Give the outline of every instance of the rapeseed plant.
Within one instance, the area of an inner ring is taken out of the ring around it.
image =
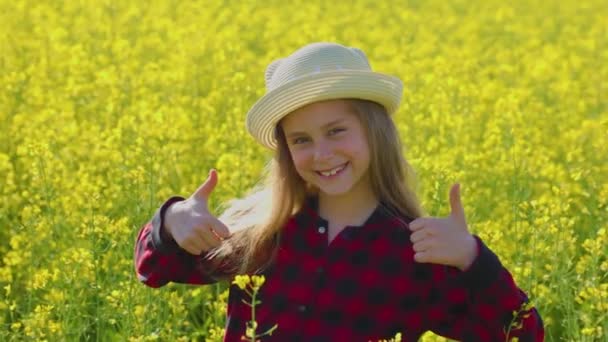
[[[247,305],[251,307],[251,321],[248,321],[245,335],[242,339],[248,339],[253,342],[264,336],[269,335],[269,336],[278,328],[278,324],[274,325],[266,331],[262,333],[257,333],[258,322],[257,324],[255,313],[255,307],[263,303],[256,298],[261,287],[265,281],[265,277],[262,275],[255,275],[251,276],[247,275],[237,275],[232,283],[236,285],[240,290],[244,291],[251,298],[251,302],[243,300]]]
[[[192,193],[212,166],[218,169],[223,180],[211,200],[212,209],[245,192],[257,180],[269,154],[249,137],[243,125],[245,112],[264,91],[263,70],[269,61],[311,41],[337,41],[366,50],[376,69],[399,76],[405,83],[402,105],[394,117],[406,147],[406,156],[418,174],[418,191],[430,216],[446,215],[445,192],[455,180],[467,185],[462,197],[471,227],[500,257],[543,316],[547,340],[596,341],[606,339],[608,300],[608,104],[608,44],[605,1],[471,1],[394,2],[390,1],[321,2],[313,1],[143,2],[0,1],[0,177],[0,340],[89,340],[174,341],[222,339],[228,283],[198,288],[170,284],[160,290],[145,289],[134,277],[132,261],[134,235],[164,199],[172,195]],[[421,341],[444,340],[429,333]]]

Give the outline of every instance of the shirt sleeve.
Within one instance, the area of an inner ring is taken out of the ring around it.
[[[204,255],[193,255],[179,247],[175,241],[164,232],[163,219],[166,210],[171,204],[185,199],[181,197],[170,197],[157,211],[151,221],[147,223],[140,229],[135,243],[134,260],[136,273],[139,280],[146,285],[155,288],[163,286],[170,282],[189,284],[209,284],[217,282],[216,274],[209,271],[212,267],[212,261]]]
[[[433,284],[427,292],[427,309],[425,313],[425,319],[431,331],[448,338],[465,341],[511,341],[514,337],[521,341],[544,341],[544,329],[542,320],[538,312],[529,301],[528,297],[515,283],[512,276],[502,265],[499,259],[482,241],[479,237],[475,236],[477,242],[478,254],[472,265],[465,272],[453,267],[433,264]]]

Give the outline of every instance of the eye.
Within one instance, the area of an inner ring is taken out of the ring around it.
[[[309,140],[305,137],[297,137],[292,140],[292,144],[295,145],[304,143],[308,141]]]
[[[343,128],[334,128],[329,130],[329,135],[335,135],[343,131],[345,131],[345,129]]]

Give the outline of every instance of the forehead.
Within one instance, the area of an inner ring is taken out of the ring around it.
[[[298,128],[307,127],[320,127],[327,123],[340,119],[353,117],[354,112],[346,100],[329,100],[327,101],[316,102],[300,108],[289,114],[281,120],[281,124],[284,130],[287,131]]]

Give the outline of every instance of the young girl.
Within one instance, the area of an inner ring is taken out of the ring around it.
[[[412,171],[403,156],[399,137],[391,116],[399,107],[403,83],[396,77],[373,72],[362,50],[333,43],[313,43],[269,64],[265,74],[267,92],[249,111],[246,122],[248,130],[258,142],[275,151],[267,171],[266,181],[246,198],[234,201],[219,219],[209,213],[207,201],[218,181],[217,171],[212,170],[206,182],[188,198],[172,197],[161,206],[152,220],[140,230],[135,251],[136,272],[140,280],[148,286],[159,287],[169,282],[205,284],[234,279],[236,274],[264,275],[266,280],[256,298],[263,303],[256,307],[257,332],[265,332],[276,324],[277,330],[261,339],[271,341],[363,341],[388,339],[400,333],[404,341],[415,341],[427,330],[452,339],[468,341],[505,341],[517,336],[520,341],[542,341],[544,333],[541,318],[494,253],[477,237],[468,232],[458,184],[450,191],[451,214],[446,218],[423,217],[419,202],[409,183]],[[225,341],[240,341],[252,316],[247,294],[236,285],[230,287]]]

